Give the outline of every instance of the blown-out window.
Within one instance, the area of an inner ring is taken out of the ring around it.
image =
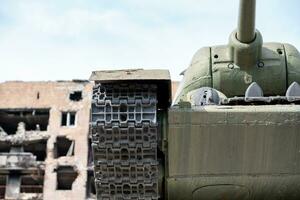
[[[76,112],[62,112],[61,122],[61,126],[75,126],[76,124]]]

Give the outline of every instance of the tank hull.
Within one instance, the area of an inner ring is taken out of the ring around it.
[[[170,178],[167,182],[169,190],[169,199],[190,199],[197,200],[201,199],[210,200],[251,200],[255,199],[259,200],[263,199],[268,200],[298,200],[300,196],[299,186],[300,188],[300,175],[275,175],[270,174],[253,176],[255,175],[235,175],[215,175],[197,176],[177,178]]]
[[[168,153],[168,165],[166,170],[168,199],[287,199],[300,199],[300,131],[300,106],[294,105],[270,106],[213,106],[186,108],[174,107],[169,110]]]

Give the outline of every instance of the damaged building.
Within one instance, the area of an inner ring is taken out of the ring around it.
[[[92,91],[92,84],[87,81],[31,82],[6,82],[0,84],[0,195],[0,199],[42,199],[46,200],[61,199],[76,199],[80,200],[87,199],[94,199],[95,192],[93,179],[92,160],[89,144],[89,121]]]
[[[93,164],[93,159],[91,147],[91,137],[89,133],[89,127],[93,82],[77,80],[72,81],[42,82],[31,82],[13,81],[0,83],[0,199],[4,199],[37,200],[42,199],[47,200],[60,199],[69,200],[79,200],[96,199],[94,179]],[[174,91],[177,87],[178,83],[174,82],[172,85]]]

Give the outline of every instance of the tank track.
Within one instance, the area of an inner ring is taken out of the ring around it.
[[[157,111],[157,90],[156,85],[147,84],[119,83],[108,83],[104,84],[96,84],[93,90],[92,109],[91,121],[92,143],[94,162],[94,169],[97,199],[159,199],[158,182],[158,161],[157,156],[158,134]]]

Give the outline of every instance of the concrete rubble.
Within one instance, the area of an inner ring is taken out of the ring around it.
[[[0,199],[10,199],[35,200],[42,199],[46,200],[61,199],[79,200],[90,199],[95,199],[95,191],[93,187],[93,171],[91,155],[89,147],[89,120],[91,101],[92,83],[85,81],[80,81],[39,82],[21,82],[17,81],[1,83],[0,86]]]

